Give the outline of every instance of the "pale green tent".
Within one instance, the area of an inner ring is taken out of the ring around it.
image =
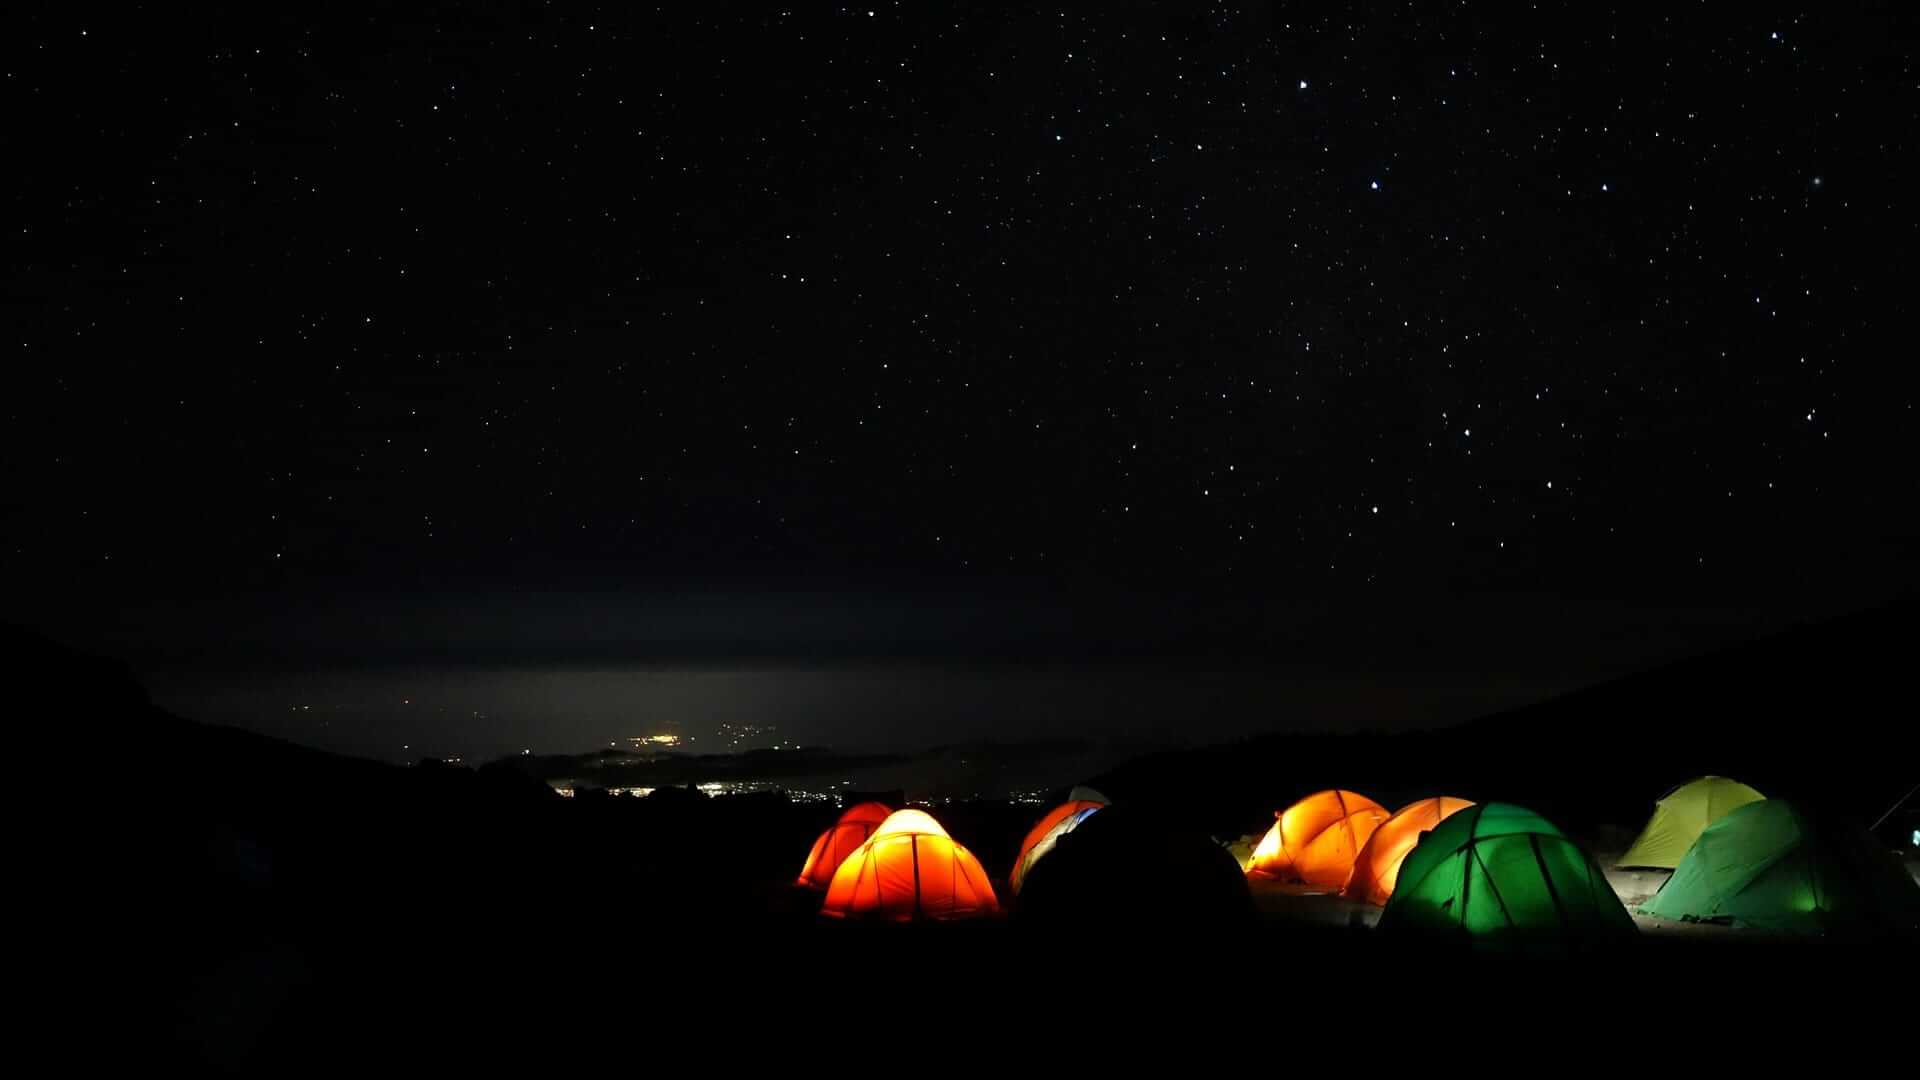
[[[1786,801],[1769,798],[1732,811],[1704,830],[1660,891],[1639,909],[1643,914],[1683,921],[1718,922],[1735,926],[1804,934],[1914,934],[1920,930],[1920,888],[1864,829],[1808,812]]]
[[[1671,790],[1657,802],[1653,815],[1632,846],[1615,863],[1620,867],[1672,869],[1677,866],[1690,847],[1708,826],[1733,810],[1764,798],[1760,792],[1738,781],[1716,776],[1704,776],[1685,783]]]

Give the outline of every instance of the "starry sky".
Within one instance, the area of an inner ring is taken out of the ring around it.
[[[219,665],[249,659],[859,653],[1265,651],[1305,638],[1422,648],[1644,638],[1657,622],[1678,646],[1909,588],[1917,565],[1911,331],[1920,27],[1902,4],[1776,10],[1749,5],[1115,5],[1094,12],[916,4],[777,12],[756,5],[471,4],[89,12],[70,5],[6,17],[6,130],[4,586],[28,621],[128,653]]]

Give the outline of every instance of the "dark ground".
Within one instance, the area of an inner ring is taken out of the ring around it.
[[[992,1023],[1011,1023],[1029,1007],[1142,1009],[1243,1046],[1238,1011],[1284,1009],[1330,977],[1362,1001],[1388,1002],[1410,983],[1481,1001],[1533,989],[1506,1007],[1577,1014],[1586,1038],[1614,1005],[1707,985],[1723,1008],[1767,985],[1770,1005],[1816,1004],[1806,988],[1905,985],[1917,956],[1911,946],[1650,940],[1597,955],[1520,958],[1417,949],[1360,930],[1271,917],[1157,921],[1153,882],[1115,876],[1113,914],[1079,931],[1012,922],[906,930],[817,924],[810,897],[787,887],[814,836],[838,810],[768,797],[561,798],[504,762],[480,768],[395,767],[337,756],[164,714],[119,667],[10,631],[6,649],[22,662],[24,700],[66,718],[64,741],[34,760],[43,795],[29,839],[60,920],[76,920],[83,948],[59,965],[82,1015],[135,1016],[145,1054],[253,1072],[332,1071],[376,1050],[455,1059],[532,1038],[560,1061],[616,1044],[706,1057],[785,1052],[776,1031],[847,1024],[845,995]],[[1223,838],[1263,829],[1275,808],[1332,781],[1387,802],[1440,792],[1533,805],[1590,843],[1636,825],[1667,786],[1701,772],[1721,772],[1870,821],[1914,776],[1912,708],[1900,691],[1911,652],[1911,607],[1892,607],[1446,731],[1410,736],[1281,737],[1139,761],[1091,781],[1115,800],[1176,829]],[[981,802],[933,808],[999,881],[1039,806]],[[746,1048],[725,1035],[748,1016],[767,1040]],[[83,1040],[82,1057],[117,1048]]]

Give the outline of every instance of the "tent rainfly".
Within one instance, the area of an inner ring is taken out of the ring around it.
[[[1342,892],[1343,896],[1383,907],[1394,890],[1403,860],[1413,849],[1423,835],[1457,812],[1473,805],[1472,801],[1451,797],[1434,797],[1419,800],[1401,808],[1375,830],[1356,858],[1354,871]]]
[[[1026,875],[1034,864],[1054,850],[1061,837],[1070,832],[1089,816],[1107,805],[1107,800],[1092,789],[1075,788],[1067,801],[1055,807],[1039,820],[1024,837],[1009,878],[1010,889],[1017,895],[1020,891]]]
[[[891,813],[888,807],[878,802],[865,802],[850,808],[842,814],[835,824],[821,834],[814,844],[795,884],[821,891],[826,891],[834,873],[845,858],[860,847],[875,830]]]
[[[1534,812],[1510,804],[1486,803],[1459,810],[1422,837],[1401,865],[1397,885],[1382,913],[1377,929],[1384,933],[1422,934],[1441,940],[1453,939],[1491,947],[1592,947],[1634,937],[1637,927],[1592,857]]]
[[[954,920],[997,915],[1000,908],[984,868],[968,850],[951,839],[941,825],[922,810],[900,810],[889,816],[857,850],[843,860],[830,882],[821,912],[826,917],[884,921]]]
[[[1334,891],[1344,887],[1352,872],[1355,858],[1376,828],[1390,817],[1387,811],[1372,800],[1350,791],[1331,789],[1310,794],[1276,815],[1276,820],[1253,853],[1247,872],[1252,875]]]
[[[1654,813],[1631,847],[1615,862],[1618,867],[1672,869],[1677,866],[1688,849],[1708,826],[1733,810],[1764,798],[1760,792],[1738,781],[1716,776],[1704,776],[1675,787],[1656,802]]]

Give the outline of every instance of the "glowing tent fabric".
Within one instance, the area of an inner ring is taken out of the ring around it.
[[[1337,789],[1317,792],[1302,799],[1278,814],[1276,822],[1255,849],[1247,873],[1332,890],[1343,888],[1351,874],[1356,856],[1378,826],[1390,816],[1382,806],[1356,793]]]
[[[834,826],[823,832],[813,845],[796,883],[817,890],[826,890],[841,862],[861,846],[879,825],[889,817],[891,811],[881,803],[869,802],[856,805],[843,813]]]
[[[1785,933],[1841,935],[1920,932],[1920,886],[1862,829],[1809,813],[1785,800],[1766,799],[1742,805],[1705,828],[1660,890],[1638,909],[1644,914],[1684,921],[1709,921]]]
[[[1009,884],[1016,896],[1020,891],[1026,875],[1034,864],[1054,850],[1061,837],[1070,832],[1089,816],[1106,805],[1106,800],[1082,799],[1069,800],[1051,810],[1030,829],[1023,840],[1010,875]]]
[[[840,864],[829,885],[821,913],[829,917],[889,921],[952,920],[996,915],[1000,908],[986,873],[972,853],[951,839],[937,822],[922,811],[902,810],[886,818],[867,841]]]
[[[903,809],[887,816],[874,831],[873,838],[898,834],[923,834],[944,837],[949,835],[940,823],[926,812],[915,809]]]
[[[893,811],[881,802],[863,802],[848,809],[838,819],[840,823],[862,822],[877,826],[892,816]]]
[[[1457,812],[1473,805],[1472,801],[1451,797],[1437,797],[1420,800],[1401,808],[1375,830],[1356,858],[1353,873],[1342,892],[1343,896],[1379,906],[1385,905],[1394,890],[1402,863],[1423,835]]]
[[[1491,802],[1459,810],[1422,837],[1401,865],[1398,883],[1377,924],[1380,932],[1418,934],[1491,946],[1593,946],[1634,936],[1637,928],[1593,858],[1538,815],[1518,807]]]
[[[1761,793],[1738,781],[1716,776],[1704,776],[1675,787],[1657,802],[1652,817],[1628,851],[1616,861],[1616,866],[1671,869],[1677,866],[1689,848],[1708,826],[1733,810],[1764,798]]]

